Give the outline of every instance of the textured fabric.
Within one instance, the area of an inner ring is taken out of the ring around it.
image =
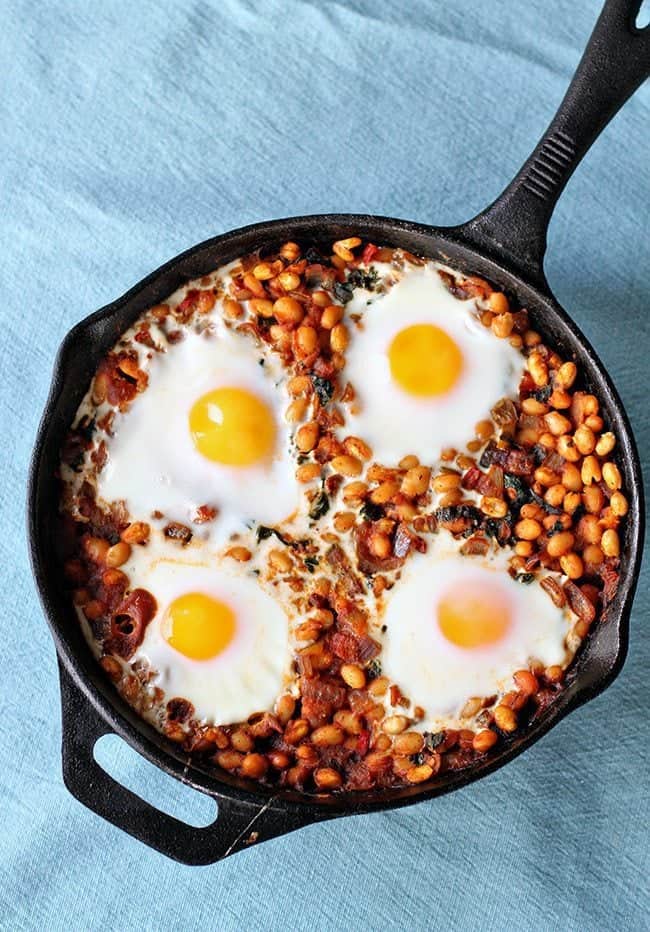
[[[209,868],[183,868],[139,844],[82,808],[64,789],[60,773],[58,692],[54,649],[34,593],[24,538],[24,500],[27,465],[57,346],[70,326],[192,243],[255,220],[320,211],[374,212],[443,223],[461,222],[493,198],[525,157],[560,100],[598,13],[599,0],[513,0],[507,3],[368,0],[245,0],[40,3],[0,1],[1,262],[3,287],[1,314],[2,635],[0,639],[0,920],[1,929],[477,929],[648,929],[648,667],[648,573],[639,582],[628,663],[611,690],[577,712],[513,764],[466,790],[406,810],[345,819],[274,840]],[[598,349],[621,391],[646,463],[650,452],[650,423],[647,390],[649,298],[650,86],[644,86],[609,127],[572,180],[552,223],[547,269],[552,287]],[[168,781],[114,741],[102,747],[102,761],[146,785],[150,799],[163,796]],[[174,789],[175,811],[195,811],[194,792]]]

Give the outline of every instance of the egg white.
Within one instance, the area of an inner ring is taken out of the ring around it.
[[[359,411],[348,416],[345,430],[364,439],[372,447],[374,458],[388,466],[395,465],[404,455],[414,454],[424,462],[432,462],[448,447],[461,449],[473,438],[476,423],[489,416],[490,408],[502,397],[515,396],[524,368],[523,356],[505,340],[498,338],[471,313],[475,308],[474,300],[461,301],[451,295],[442,282],[434,262],[423,267],[411,269],[385,293],[374,296],[365,290],[348,305],[348,314],[361,314],[360,328],[354,328],[346,354],[346,376],[355,390]],[[428,322],[444,330],[454,341],[462,353],[464,364],[458,381],[446,394],[429,398],[412,396],[395,383],[391,375],[388,351],[394,337],[404,328]]]
[[[144,661],[156,674],[152,683],[165,693],[163,704],[173,698],[185,698],[194,705],[197,718],[213,724],[229,724],[245,720],[254,713],[272,709],[288,677],[291,663],[287,616],[279,603],[261,589],[254,575],[230,559],[219,564],[213,555],[196,546],[182,552],[173,544],[155,538],[147,546],[135,548],[124,569],[139,587],[147,589],[157,600],[157,612],[145,631],[145,635],[131,662]],[[181,596],[195,591],[226,603],[236,615],[236,627],[233,639],[222,652],[212,659],[194,660],[185,656],[169,644],[163,634],[163,620],[170,602]]]
[[[263,366],[259,364],[260,354],[251,339],[219,325],[217,331],[199,334],[187,329],[182,341],[163,354],[154,354],[148,364],[149,385],[124,414],[117,414],[113,423],[113,436],[107,439],[108,460],[98,477],[98,496],[106,501],[124,500],[131,516],[148,521],[153,512],[162,512],[166,519],[190,525],[196,508],[205,504],[218,508],[217,520],[193,528],[198,537],[210,538],[212,545],[219,546],[233,533],[243,530],[249,523],[275,524],[287,518],[298,508],[299,494],[289,453],[290,435],[282,414],[289,401],[278,374],[271,371],[273,359]],[[272,460],[246,467],[231,467],[210,461],[197,451],[191,437],[188,420],[193,404],[206,393],[221,386],[245,388],[265,402],[275,417],[277,436],[276,449]]]
[[[527,585],[515,581],[507,572],[508,550],[495,550],[485,557],[461,556],[451,542],[440,536],[425,554],[412,554],[399,583],[388,595],[383,621],[386,626],[382,655],[382,670],[415,704],[424,708],[425,716],[417,728],[434,731],[447,727],[459,727],[461,711],[467,700],[474,697],[487,698],[513,689],[512,674],[536,660],[546,666],[567,664],[569,653],[565,642],[572,624],[571,612],[556,607],[537,581]],[[437,608],[440,598],[453,587],[460,589],[469,582],[480,584],[488,580],[498,586],[510,602],[512,614],[510,627],[499,642],[476,648],[464,648],[453,644],[444,637],[437,621]]]

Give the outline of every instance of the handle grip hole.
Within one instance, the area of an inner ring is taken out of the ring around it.
[[[635,23],[635,27],[640,30],[650,26],[650,0],[642,0],[641,6],[637,15]]]
[[[98,739],[93,750],[95,761],[116,781],[162,812],[184,822],[192,827],[203,828],[213,824],[217,816],[217,802],[203,793],[192,789],[164,773],[133,750],[117,734],[107,734]]]

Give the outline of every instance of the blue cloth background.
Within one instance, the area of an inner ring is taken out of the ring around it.
[[[511,0],[507,3],[369,0],[249,0],[32,3],[27,0],[0,2],[0,130],[2,398],[0,412],[2,632],[0,639],[0,928],[5,929],[464,929],[648,929],[649,715],[648,576],[639,580],[628,663],[616,684],[505,769],[464,791],[412,808],[311,827],[207,868],[184,868],[145,848],[88,812],[65,791],[60,776],[58,689],[53,647],[34,592],[24,538],[24,495],[28,458],[58,344],[69,327],[188,245],[239,225],[273,217],[324,211],[361,211],[448,223],[464,220],[494,197],[528,153],[563,94],[599,10],[599,0]],[[608,128],[569,184],[552,224],[547,269],[554,290],[597,347],[622,393],[646,463],[650,453],[648,362],[650,235],[650,86],[643,87]],[[100,748],[105,766],[171,810],[206,824],[206,801],[151,769],[116,739]]]

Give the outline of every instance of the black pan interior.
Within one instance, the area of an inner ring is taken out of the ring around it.
[[[578,362],[585,387],[599,396],[605,419],[618,438],[618,459],[630,505],[622,543],[622,571],[618,593],[605,616],[584,643],[556,703],[525,732],[506,740],[495,755],[469,770],[439,775],[424,788],[416,787],[328,798],[300,795],[293,791],[273,790],[274,806],[325,809],[329,815],[400,805],[443,793],[498,768],[537,740],[565,714],[602,691],[620,671],[627,650],[629,617],[638,570],[643,532],[642,486],[638,458],[627,418],[612,383],[587,340],[547,292],[528,285],[502,265],[479,254],[468,241],[463,228],[441,229],[376,216],[328,215],[276,221],[231,232],[194,247],[149,276],[121,298],[76,326],[66,337],[55,365],[54,381],[35,447],[29,497],[29,522],[33,564],[46,614],[53,632],[60,658],[75,682],[102,717],[148,759],[201,790],[238,799],[258,800],[267,792],[261,787],[193,761],[188,769],[187,756],[134,713],[103,676],[89,650],[62,585],[56,542],[57,489],[55,475],[62,440],[99,362],[121,334],[146,308],[167,298],[179,285],[257,248],[272,248],[291,238],[306,246],[324,244],[354,234],[378,244],[405,248],[416,254],[445,261],[458,269],[487,277],[528,308],[534,325],[561,354]]]

